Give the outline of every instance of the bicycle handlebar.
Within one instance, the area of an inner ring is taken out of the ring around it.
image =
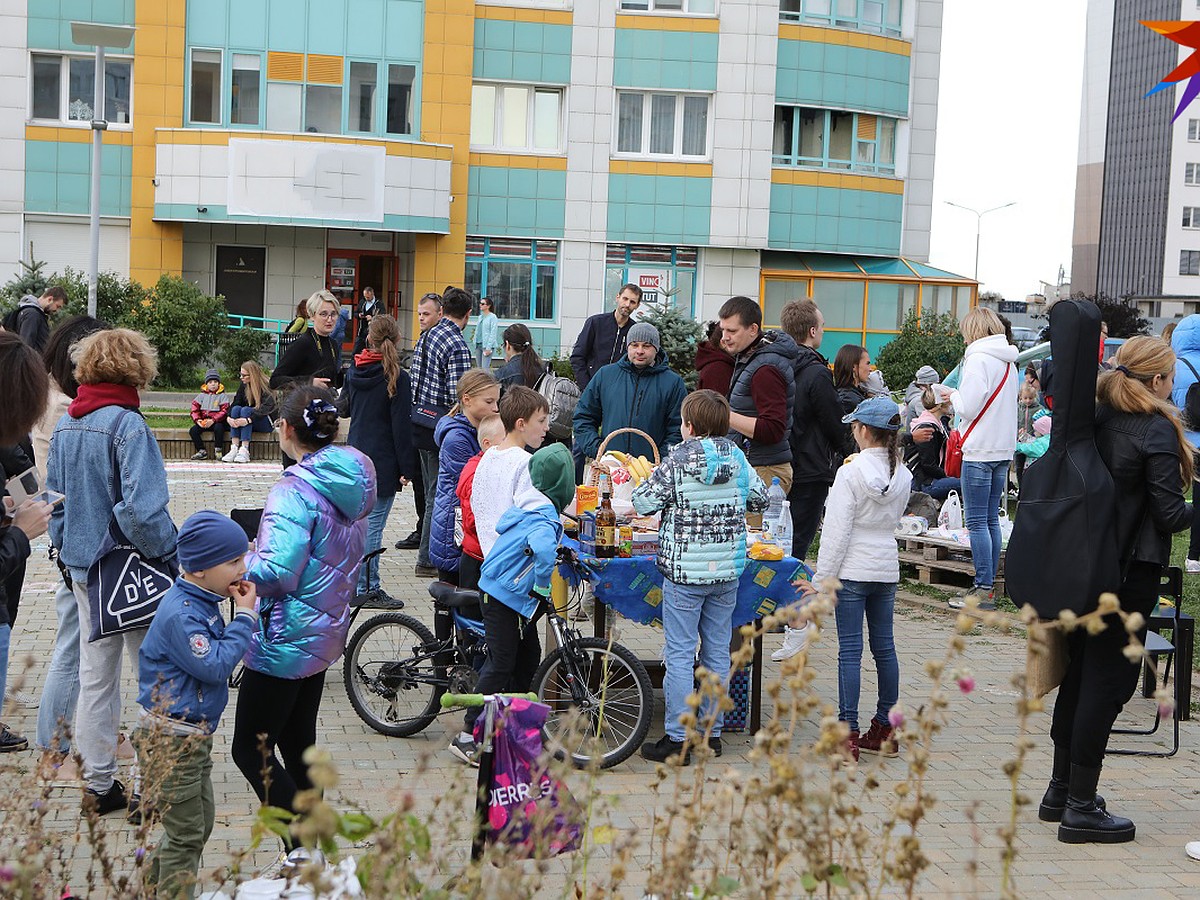
[[[478,707],[484,705],[485,701],[493,697],[505,696],[524,699],[535,702],[539,699],[536,693],[502,694],[487,695],[481,694],[454,694],[448,693],[442,695],[440,702],[442,709],[448,709],[454,707]]]

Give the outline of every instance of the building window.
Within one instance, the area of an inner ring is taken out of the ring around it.
[[[1188,126],[1188,141],[1193,142],[1200,141],[1200,119],[1189,119]]]
[[[349,132],[374,133],[376,129],[376,120],[378,69],[377,63],[351,62],[349,68],[349,86],[350,92],[348,118],[348,128]]]
[[[342,90],[341,85],[305,84],[305,104],[304,127],[305,132],[316,133],[337,134],[341,133],[342,111]]]
[[[388,77],[386,133],[400,135],[410,135],[414,134],[412,107],[416,69],[415,65],[391,64],[388,67]]]
[[[706,158],[708,154],[709,100],[708,95],[648,93],[619,91],[617,97],[617,129],[616,152],[620,154],[685,158]]]
[[[488,297],[492,302],[495,313],[502,320],[551,322],[555,316],[555,289],[558,249],[557,242],[467,236],[464,287],[472,293],[477,304],[480,297]]]
[[[191,57],[189,119],[192,123],[221,124],[221,88],[222,54],[220,50],[192,49]]]
[[[669,303],[690,315],[694,314],[696,275],[698,264],[698,250],[693,247],[609,244],[606,251],[605,309],[612,310],[622,285],[629,283],[638,285],[642,290],[643,310],[652,304]]]
[[[33,54],[32,69],[30,114],[33,119],[66,122],[90,123],[93,118],[95,61],[92,56],[78,57],[57,55]],[[130,60],[106,58],[104,72],[105,119],[111,126],[128,126],[131,120],[132,69]]]
[[[1190,229],[1200,229],[1200,207],[1183,207],[1183,227]]]
[[[249,54],[233,53],[232,58],[232,67],[230,109],[230,123],[236,125],[245,125],[258,126],[260,122],[261,55],[257,54]]]
[[[792,22],[803,21],[882,34],[899,35],[901,31],[902,0],[780,0],[780,17],[782,21]]]
[[[1190,185],[1200,185],[1200,163],[1186,163],[1185,168],[1185,184]]]
[[[620,7],[622,11],[638,11],[662,13],[687,13],[701,15],[710,15],[716,12],[716,0],[621,0]]]
[[[1180,256],[1179,275],[1190,276],[1200,275],[1200,250],[1182,250]]]
[[[268,131],[283,132],[301,132],[302,119],[301,106],[303,85],[294,83],[280,82],[268,82],[266,94],[266,127]]]
[[[773,160],[775,165],[832,168],[888,175],[895,174],[897,120],[870,114],[777,105],[774,123]]]
[[[472,88],[470,145],[474,148],[488,150],[516,150],[540,153],[560,153],[562,148],[562,89],[519,85],[475,83]]]

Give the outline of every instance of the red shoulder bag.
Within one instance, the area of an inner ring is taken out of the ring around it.
[[[983,417],[1006,383],[1013,368],[1009,364],[1000,383],[990,396],[979,414],[971,423],[965,433],[961,433],[957,427],[948,433],[945,451],[944,471],[948,477],[961,477],[963,458],[963,445],[976,425]]]

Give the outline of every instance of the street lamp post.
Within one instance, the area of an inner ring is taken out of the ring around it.
[[[90,248],[87,309],[90,316],[97,316],[97,289],[99,262],[99,228],[101,181],[102,134],[108,125],[105,116],[105,87],[104,66],[105,48],[124,49],[129,47],[135,31],[135,27],[83,22],[71,22],[72,42],[78,46],[95,46],[94,95],[91,124],[92,132],[92,154],[90,194]]]
[[[1016,205],[1016,200],[1002,205],[981,211],[966,206],[949,201],[943,201],[948,205],[973,213],[977,219],[974,274],[974,280],[978,283],[978,270],[980,243],[981,223],[982,217],[987,214]]]

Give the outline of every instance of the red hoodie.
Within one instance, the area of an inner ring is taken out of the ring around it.
[[[474,476],[479,463],[483,456],[482,450],[467,461],[460,474],[456,492],[461,505],[463,534],[462,551],[481,563],[484,556],[477,534],[474,515],[471,505],[471,500]]]
[[[723,350],[712,346],[707,340],[697,346],[695,365],[699,375],[698,388],[716,391],[723,396],[728,396],[734,368],[734,358]]]

